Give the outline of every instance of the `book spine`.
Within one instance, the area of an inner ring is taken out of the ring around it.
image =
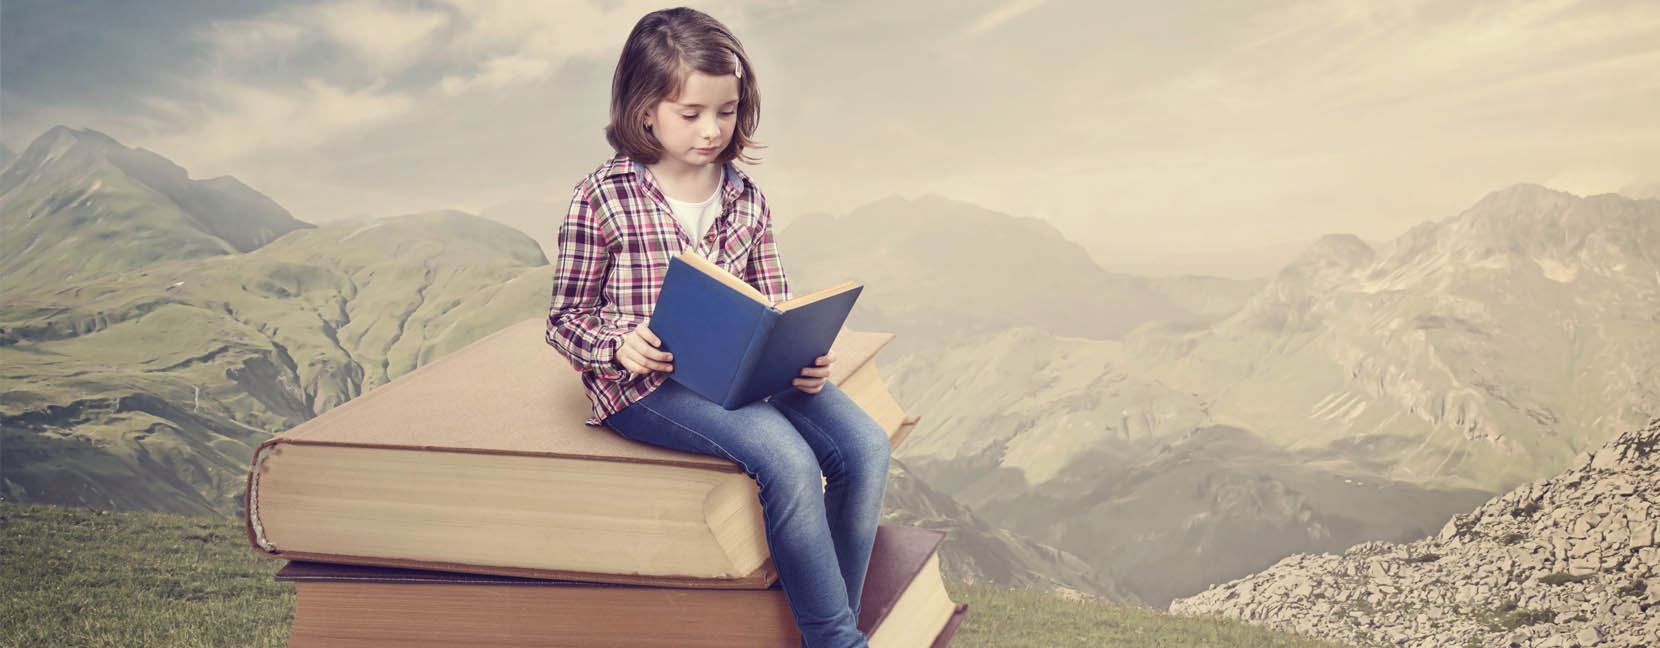
[[[754,369],[763,353],[772,331],[781,317],[781,311],[770,307],[763,310],[760,320],[755,326],[753,333],[722,403],[723,408],[730,410],[735,409],[742,404],[740,401],[748,390],[753,376]]]

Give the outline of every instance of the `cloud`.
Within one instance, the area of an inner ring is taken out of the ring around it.
[[[261,18],[217,21],[210,22],[194,32],[193,37],[205,47],[207,54],[202,58],[221,67],[228,63],[267,60],[288,55],[299,50],[304,43],[309,30],[307,26],[293,22]]]
[[[392,72],[404,70],[429,55],[434,37],[451,19],[446,12],[394,6],[375,0],[348,0],[302,10],[301,16],[313,26],[328,33],[333,40],[349,48],[374,70]]]
[[[142,145],[169,157],[204,166],[214,166],[256,153],[304,151],[315,148],[341,136],[407,113],[418,104],[414,96],[385,91],[379,86],[351,89],[317,79],[306,80],[297,87],[276,88],[232,79],[217,79],[200,83],[197,96],[185,101],[152,96],[144,101],[158,113],[171,116],[170,122],[188,122],[190,127],[142,139]]]
[[[992,30],[1015,18],[1027,13],[1047,3],[1047,0],[1012,0],[981,16],[967,27],[961,34],[961,38],[971,38]]]

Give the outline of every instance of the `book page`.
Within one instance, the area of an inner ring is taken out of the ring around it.
[[[694,252],[684,252],[677,257],[694,268],[764,305],[770,307],[774,305],[758,290],[723,268]]]

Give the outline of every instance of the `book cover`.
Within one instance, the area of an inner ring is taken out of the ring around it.
[[[863,287],[849,282],[778,304],[771,304],[756,289],[701,256],[688,252],[671,259],[648,327],[662,342],[661,348],[675,355],[669,378],[731,410],[790,388],[801,371],[830,349]]]

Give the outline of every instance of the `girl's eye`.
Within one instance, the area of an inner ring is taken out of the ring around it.
[[[735,115],[735,111],[727,111],[719,113],[722,116],[730,116]]]
[[[682,117],[689,120],[693,120],[696,119],[697,115],[688,115],[682,114]]]

